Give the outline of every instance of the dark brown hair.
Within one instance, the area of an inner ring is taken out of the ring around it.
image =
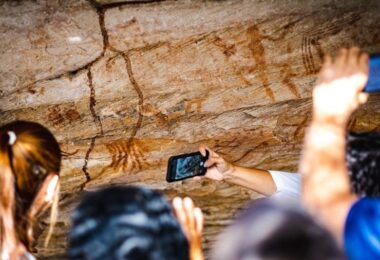
[[[23,121],[15,121],[1,127],[0,130],[0,234],[0,252],[3,248],[5,239],[16,242],[21,241],[29,251],[33,240],[33,228],[37,215],[41,213],[42,209],[37,212],[31,212],[31,207],[42,184],[49,173],[59,174],[61,161],[61,153],[58,143],[50,131],[38,123]],[[52,209],[51,216],[56,217],[58,194],[59,189],[57,188]]]

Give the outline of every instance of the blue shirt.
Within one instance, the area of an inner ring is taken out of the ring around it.
[[[346,220],[344,234],[344,243],[346,254],[349,259],[358,259],[363,260],[380,259],[380,198],[362,198],[353,205],[350,210]]]

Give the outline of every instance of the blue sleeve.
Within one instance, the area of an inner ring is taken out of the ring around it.
[[[375,259],[380,259],[380,199],[376,198],[362,198],[353,205],[350,210],[346,220],[344,234],[344,245],[347,256],[350,259],[364,259],[368,260]]]

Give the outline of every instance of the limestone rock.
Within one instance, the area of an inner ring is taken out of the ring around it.
[[[42,246],[46,231],[40,236],[37,247],[39,256],[52,259],[63,258],[67,241],[66,234],[70,224],[69,216],[83,192],[114,184],[143,184],[160,190],[171,198],[177,194],[191,196],[207,215],[203,247],[208,250],[219,232],[248,201],[257,198],[256,194],[236,186],[204,180],[200,181],[190,180],[169,184],[165,180],[167,160],[171,155],[195,151],[200,143],[205,143],[236,164],[267,169],[296,171],[305,129],[311,119],[311,91],[324,53],[336,53],[339,47],[357,45],[371,52],[379,51],[380,43],[380,1],[373,0],[362,3],[358,1],[333,2],[325,0],[313,1],[197,1],[164,1],[140,4],[109,0],[87,1],[1,1],[0,29],[5,36],[0,39],[2,50],[0,64],[0,123],[18,119],[34,120],[47,126],[57,137],[65,154],[62,167],[62,192],[59,221],[51,243],[47,249]],[[379,95],[373,95],[367,104],[360,109],[351,120],[350,129],[357,131],[379,131]]]
[[[93,8],[86,1],[80,0],[56,1],[40,0],[38,1],[1,1],[0,16],[0,27],[2,38],[0,42],[1,55],[0,74],[0,81],[1,97],[5,97],[17,91],[30,87],[32,93],[34,83],[40,80],[58,77],[62,74],[75,70],[87,64],[99,56],[103,47],[102,35],[99,29],[98,16]]]
[[[139,1],[133,0],[95,0],[98,4],[105,5],[110,5],[115,4],[120,5],[124,4],[133,3],[140,2],[138,3],[150,2],[154,2],[154,0],[137,0]]]

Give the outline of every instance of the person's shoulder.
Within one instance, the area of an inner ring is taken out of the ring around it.
[[[345,225],[344,238],[345,247],[347,254],[350,259],[371,259],[380,259],[380,249],[378,246],[380,243],[380,221],[378,221],[380,218],[380,198],[362,198],[353,204],[348,214]]]
[[[378,214],[380,214],[380,198],[375,198],[363,197],[354,203],[351,208],[348,215],[348,218],[355,218],[359,216],[367,218],[377,217]]]
[[[349,232],[351,229],[360,228],[358,225],[363,226],[367,226],[372,229],[378,229],[380,232],[380,222],[378,221],[380,216],[380,198],[372,198],[364,197],[355,202],[351,207],[347,216],[345,228],[345,232]]]

